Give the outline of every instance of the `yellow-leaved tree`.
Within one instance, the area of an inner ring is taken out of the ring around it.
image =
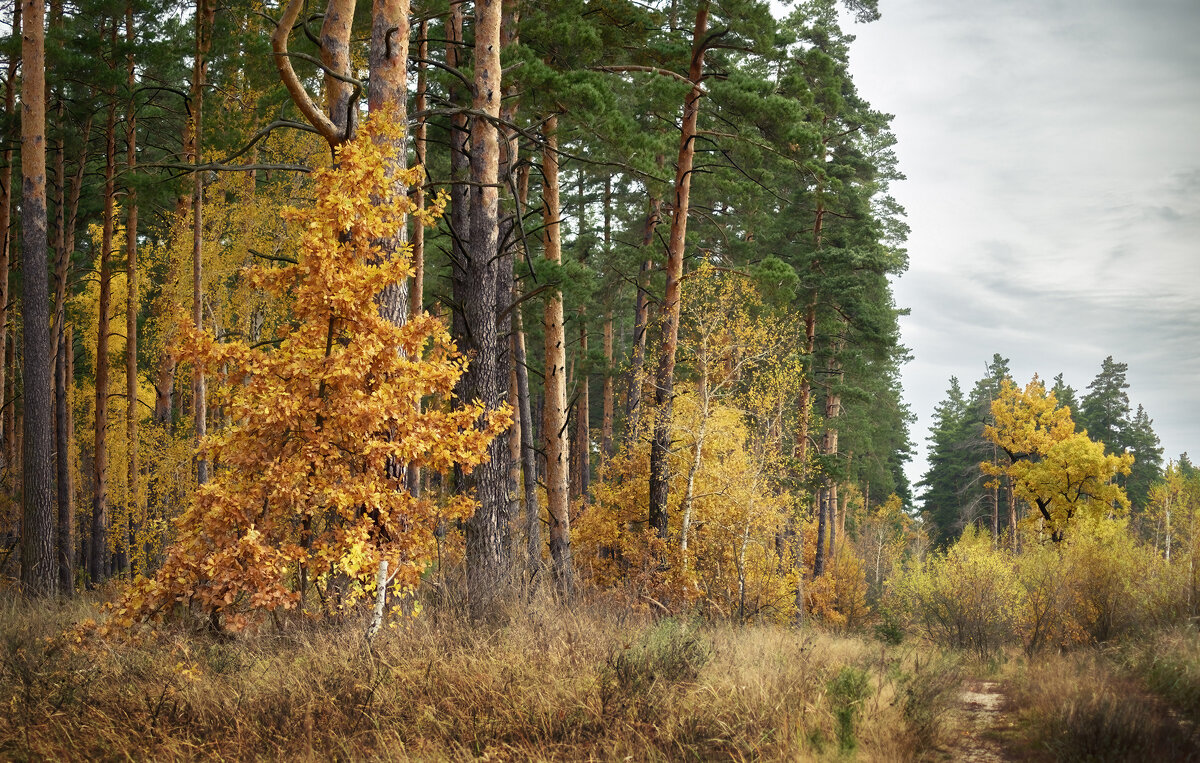
[[[251,285],[291,299],[291,312],[274,338],[252,345],[243,341],[220,343],[210,334],[183,327],[181,359],[228,371],[229,384],[221,389],[231,426],[204,439],[200,453],[215,466],[214,479],[199,487],[194,503],[177,521],[176,538],[158,575],[134,585],[118,609],[118,621],[152,618],[183,606],[210,617],[214,626],[239,630],[257,613],[304,604],[311,588],[327,614],[370,593],[382,561],[391,564],[398,589],[412,589],[435,556],[437,524],[470,516],[476,505],[468,498],[416,498],[404,488],[401,465],[413,464],[447,473],[457,466],[468,470],[486,457],[487,444],[511,423],[510,409],[488,411],[478,402],[458,408],[419,404],[433,397],[446,403],[466,367],[442,322],[422,312],[399,327],[380,316],[376,299],[382,288],[411,275],[407,251],[387,260],[375,242],[391,237],[408,213],[427,225],[440,213],[445,198],[418,211],[404,192],[423,177],[420,166],[388,177],[389,157],[401,129],[383,117],[369,120],[355,141],[340,147],[337,167],[314,173],[315,202],[311,209],[286,211],[283,220],[300,242],[298,262],[281,267],[256,267],[247,274]]]
[[[1076,432],[1069,409],[1059,406],[1053,394],[1048,392],[1036,375],[1023,390],[1006,380],[991,407],[995,424],[984,427],[984,436],[1007,455],[1007,463],[985,462],[980,465],[984,473],[994,477],[1008,476],[1016,496],[1038,510],[1035,519],[1055,543],[1062,541],[1076,517],[1082,514],[1094,519],[1127,512],[1129,503],[1123,489],[1112,480],[1119,474],[1128,474],[1133,460],[1131,455],[1106,454],[1102,443],[1093,441],[1083,432]]]

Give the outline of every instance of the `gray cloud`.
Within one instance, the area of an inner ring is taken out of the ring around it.
[[[1169,455],[1200,448],[1200,133],[1200,5],[1192,0],[1089,0],[984,0],[966,5],[954,0],[884,0],[882,21],[856,28],[851,64],[860,91],[876,108],[893,114],[901,169],[909,178],[892,189],[909,214],[911,268],[896,284],[897,303],[913,310],[902,322],[904,340],[916,357],[904,370],[906,396],[920,419],[913,437],[923,443],[933,408],[943,397],[951,373],[969,388],[995,351],[1009,358],[1019,380],[1059,373],[1080,390],[1085,389],[1108,354],[1129,364],[1130,398],[1145,405]],[[926,468],[921,454],[909,473],[915,480]]]

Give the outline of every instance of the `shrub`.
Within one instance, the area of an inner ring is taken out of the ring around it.
[[[601,703],[606,708],[636,708],[641,714],[653,695],[681,682],[694,681],[711,658],[712,652],[711,645],[697,630],[672,617],[659,622],[634,644],[625,646],[611,655],[602,669],[600,679]]]
[[[852,752],[857,746],[855,730],[862,703],[870,694],[870,685],[869,676],[864,670],[850,666],[843,666],[828,685],[828,689],[831,706],[837,725],[837,733],[840,749],[844,752]]]
[[[994,656],[1004,644],[1012,638],[1022,593],[1016,579],[1013,561],[1007,552],[993,548],[991,539],[969,528],[958,542],[944,554],[931,556],[924,565],[911,567],[892,581],[893,593],[928,638],[941,645],[972,650],[983,659]]]

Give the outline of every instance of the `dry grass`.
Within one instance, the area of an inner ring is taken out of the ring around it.
[[[569,612],[544,602],[487,629],[435,614],[380,635],[373,653],[364,646],[361,623],[332,626],[288,624],[268,632],[225,640],[171,628],[135,641],[108,639],[77,646],[61,633],[96,611],[87,603],[54,604],[35,609],[13,600],[0,601],[0,731],[0,758],[79,760],[135,759],[452,760],[475,758],[529,760],[843,759],[852,754],[868,760],[918,759],[938,743],[940,712],[958,684],[955,666],[858,638],[771,627],[736,628],[666,620],[655,623],[599,607],[580,606]]]
[[[1026,756],[1060,761],[1200,760],[1200,742],[1172,708],[1149,693],[1145,684],[1138,676],[1119,668],[1111,656],[1093,649],[1066,655],[1048,655],[1029,663],[1013,683],[1012,699],[1018,708],[1022,728],[1023,752]]]

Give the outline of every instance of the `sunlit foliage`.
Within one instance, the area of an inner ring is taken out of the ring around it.
[[[372,575],[381,559],[390,561],[398,588],[412,589],[435,555],[437,524],[469,516],[475,505],[466,495],[442,501],[414,497],[403,485],[403,465],[416,464],[442,472],[479,464],[490,441],[510,424],[510,409],[487,412],[478,402],[455,409],[419,405],[432,395],[448,401],[468,361],[457,355],[443,323],[423,313],[399,327],[380,317],[374,299],[385,285],[409,277],[408,256],[381,261],[376,241],[392,234],[407,212],[430,223],[441,205],[419,214],[401,190],[422,178],[419,166],[391,179],[385,170],[389,141],[373,139],[399,129],[376,119],[363,127],[360,138],[342,149],[337,167],[315,173],[315,205],[283,215],[290,233],[300,238],[299,262],[281,267],[255,267],[247,276],[252,287],[292,297],[291,319],[272,340],[253,345],[243,340],[220,343],[211,333],[180,329],[185,339],[182,357],[229,374],[222,392],[231,426],[205,439],[201,451],[216,467],[214,479],[199,488],[194,505],[179,519],[176,540],[157,576],[134,587],[120,608],[124,619],[168,613],[175,605],[196,608],[226,629],[246,626],[249,613],[297,606],[312,587],[327,611],[352,602],[372,586]]]

